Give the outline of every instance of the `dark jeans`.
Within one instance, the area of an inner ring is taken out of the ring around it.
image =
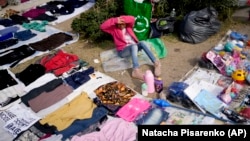
[[[168,118],[169,113],[163,110],[164,109],[157,108],[153,108],[151,109],[143,115],[142,116],[139,120],[136,121],[136,124],[139,125],[158,125],[162,122],[167,120]]]
[[[25,41],[30,39],[36,36],[37,34],[32,32],[30,29],[26,29],[28,30],[24,30],[14,33],[14,37],[20,40],[21,41]]]
[[[61,140],[65,140],[70,137],[86,129],[91,126],[91,125],[96,123],[100,121],[102,118],[106,116],[108,112],[105,108],[101,107],[96,107],[98,108],[95,108],[93,112],[92,117],[88,119],[76,120],[67,128],[61,131],[56,131],[56,134],[61,134],[63,135],[63,139]]]
[[[72,89],[76,89],[82,85],[87,82],[91,79],[89,75],[93,73],[94,73],[94,69],[93,67],[89,67],[88,69],[81,72],[77,72],[70,76],[64,79],[69,86],[70,84],[70,86],[74,88]]]

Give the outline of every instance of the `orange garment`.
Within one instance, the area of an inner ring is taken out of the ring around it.
[[[72,124],[74,120],[79,119],[84,119],[91,118],[92,116],[93,110],[97,107],[93,102],[88,96],[87,93],[83,92],[80,95],[75,98],[70,102],[64,105],[60,108],[48,115],[44,118],[39,121],[41,124],[45,124],[47,123],[52,126],[56,126],[58,131],[64,130]]]

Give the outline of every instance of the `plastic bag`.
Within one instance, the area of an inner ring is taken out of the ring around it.
[[[197,11],[193,11],[191,12],[186,15],[181,23],[180,28],[180,36],[181,40],[186,42],[196,44],[196,43],[200,43],[204,41],[210,37],[212,35],[218,32],[221,24],[219,20],[217,19],[218,15],[217,11],[212,7],[208,7]]]
[[[147,44],[151,47],[152,52],[154,52],[157,56],[159,59],[166,57],[167,53],[167,49],[163,41],[159,38],[151,38],[153,39],[149,39],[145,40]]]

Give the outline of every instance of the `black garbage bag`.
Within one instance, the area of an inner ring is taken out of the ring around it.
[[[210,37],[212,35],[213,35],[219,31],[221,24],[221,23],[218,19],[218,12],[212,7],[208,7],[197,11],[192,11],[186,15],[185,16],[183,20],[181,22],[179,32],[180,30],[180,39],[185,42],[196,44],[196,43],[200,43],[204,41]]]

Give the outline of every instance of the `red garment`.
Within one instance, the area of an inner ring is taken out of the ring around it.
[[[29,18],[33,18],[32,19],[37,17],[40,16],[40,15],[45,13],[46,11],[46,9],[41,9],[33,8],[35,9],[31,9],[23,13],[22,16]]]
[[[52,55],[48,55],[42,58],[40,62],[40,64],[44,66],[46,68],[46,72],[53,72],[56,76],[60,76],[61,75],[65,72],[69,71],[69,70],[77,65],[79,59],[77,55],[70,54],[66,53],[59,49],[57,53]]]
[[[248,119],[250,119],[250,107],[245,107],[241,109],[239,113],[240,113],[240,115]]]
[[[120,38],[123,37],[122,30],[118,28],[116,24],[118,23],[118,17],[113,17],[103,22],[100,27],[103,31],[108,33],[112,35],[116,48],[119,51],[124,49],[124,46],[125,48],[127,44],[124,38]],[[127,16],[123,15],[125,16],[119,16],[125,21],[126,25],[126,30],[132,37],[135,41],[136,42],[138,42],[138,39],[135,34],[133,30],[133,27],[135,23],[135,18],[132,16]]]

